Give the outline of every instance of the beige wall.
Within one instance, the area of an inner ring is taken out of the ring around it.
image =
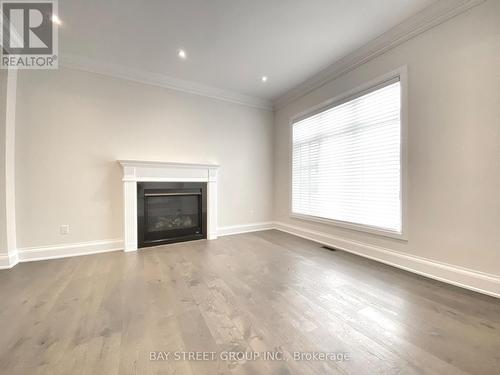
[[[414,255],[495,274],[500,274],[500,41],[500,1],[491,0],[427,32],[305,96],[275,113],[275,220],[345,238],[404,252]],[[289,118],[296,114],[364,83],[403,65],[408,65],[409,81],[409,136],[408,153],[409,219],[408,242],[395,240],[289,218]]]
[[[5,199],[6,195],[5,186],[5,180],[6,176],[5,169],[5,155],[6,157],[5,149],[6,143],[5,145],[6,136],[5,132],[6,128],[6,104],[7,82],[7,70],[0,70],[0,255],[7,255],[6,222],[6,214]]]
[[[273,116],[271,112],[189,94],[74,70],[62,69],[58,71],[23,71],[18,78],[18,91],[16,133],[16,187],[18,248],[26,247],[122,238],[122,194],[121,171],[116,159],[131,159],[220,164],[219,213],[218,226],[227,226],[268,221],[272,219],[273,152]],[[71,234],[64,236],[59,234],[60,224],[71,224]]]
[[[121,173],[116,159],[134,159],[213,163],[221,164],[221,181],[219,195],[219,227],[267,221],[273,218],[278,221],[331,234],[339,237],[494,274],[500,274],[500,198],[500,68],[500,1],[489,1],[419,36],[279,110],[274,115],[274,133],[272,113],[226,102],[74,70],[20,72],[18,83],[16,133],[16,202],[18,248],[118,238],[122,238],[122,202]],[[409,225],[407,242],[289,218],[289,118],[298,113],[366,82],[406,64],[409,75],[408,213]],[[60,224],[71,224],[71,233],[65,237],[59,234]],[[0,250],[4,239],[0,229]]]

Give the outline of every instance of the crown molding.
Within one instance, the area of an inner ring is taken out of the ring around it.
[[[271,101],[246,95],[231,91],[168,76],[143,70],[131,68],[121,65],[94,60],[86,57],[69,54],[62,54],[59,64],[65,68],[80,70],[93,73],[127,80],[164,88],[181,91],[188,93],[256,108],[272,111],[273,107]]]
[[[434,27],[439,25],[468,10],[486,1],[487,0],[440,0],[413,16],[407,19],[360,48],[342,58],[308,79],[274,101],[274,109],[278,110],[318,88],[353,70],[392,49]]]

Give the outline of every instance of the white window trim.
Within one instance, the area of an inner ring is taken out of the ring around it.
[[[373,80],[297,114],[290,119],[289,126],[289,215],[291,218],[321,223],[348,229],[392,238],[407,241],[408,229],[408,209],[407,202],[408,198],[407,189],[407,166],[408,162],[407,153],[408,117],[408,82],[407,65],[378,77]],[[401,164],[401,217],[402,221],[401,232],[386,230],[376,227],[332,219],[318,217],[302,214],[292,212],[292,180],[293,176],[292,171],[293,149],[293,124],[299,120],[332,107],[336,106],[360,96],[366,91],[381,85],[399,77],[401,90],[401,142],[400,146]]]

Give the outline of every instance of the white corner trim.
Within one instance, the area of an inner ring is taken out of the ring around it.
[[[0,255],[0,270],[3,269],[9,269],[13,267],[18,264],[19,261],[17,252],[13,253]]]
[[[235,92],[198,83],[147,71],[95,60],[86,57],[69,54],[63,54],[59,65],[65,68],[74,69],[127,80],[140,83],[189,93],[238,104],[271,111],[273,110],[272,102],[267,100],[242,94]]]
[[[277,110],[317,89],[322,86],[351,71],[394,48],[432,28],[441,24],[470,9],[486,1],[487,0],[441,0],[426,8],[412,17],[407,19],[360,48],[340,59],[308,79],[274,101],[274,109]]]
[[[16,219],[15,198],[15,157],[16,109],[17,87],[17,69],[9,69],[7,73],[6,107],[5,128],[5,196],[0,198],[5,201],[5,230],[6,234],[8,265],[11,267],[17,263]]]
[[[19,262],[24,262],[54,259],[77,256],[87,255],[115,251],[123,249],[123,239],[113,239],[111,240],[91,241],[89,242],[73,243],[49,246],[32,247],[22,248],[18,249]]]
[[[281,222],[274,222],[275,229],[322,244],[329,246],[386,264],[417,274],[433,279],[495,297],[500,298],[500,276],[481,272],[424,258],[395,251],[380,247],[338,237],[322,232],[307,229]]]
[[[260,223],[255,223],[239,225],[229,226],[218,227],[217,232],[219,236],[225,236],[244,233],[269,230],[274,228],[274,222],[258,222]]]

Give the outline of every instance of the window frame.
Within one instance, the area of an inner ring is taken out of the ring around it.
[[[289,205],[288,209],[290,218],[330,225],[336,227],[407,241],[408,211],[407,198],[408,200],[407,183],[407,143],[408,121],[408,87],[407,66],[402,66],[395,70],[374,79],[353,89],[336,96],[291,117],[289,123]],[[400,157],[401,171],[400,176],[401,198],[401,232],[381,228],[373,226],[297,213],[292,212],[293,155],[293,127],[294,123],[362,96],[382,87],[399,78],[401,91],[401,122]]]

